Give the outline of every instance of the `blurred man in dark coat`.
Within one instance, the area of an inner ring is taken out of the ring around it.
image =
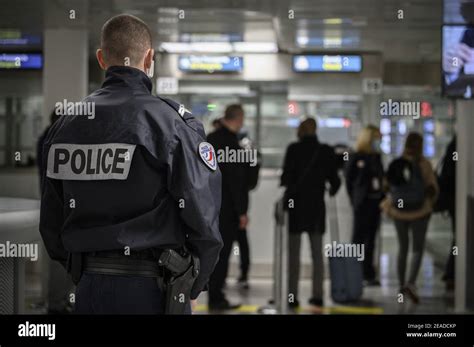
[[[244,112],[242,106],[234,103],[226,108],[224,117],[220,121],[220,127],[215,131],[208,135],[208,141],[212,144],[216,151],[218,156],[218,162],[222,175],[222,202],[219,220],[220,226],[220,231],[224,244],[224,246],[220,253],[219,260],[210,279],[209,286],[209,310],[225,310],[239,307],[239,305],[232,305],[225,297],[223,290],[228,271],[229,257],[231,253],[232,246],[238,235],[239,229],[245,229],[248,222],[247,212],[248,202],[248,190],[246,182],[246,164],[232,160],[232,157],[221,156],[220,153],[237,153],[243,149],[239,144],[238,134],[243,125],[244,119]]]
[[[298,134],[299,141],[289,145],[285,157],[281,185],[287,188],[285,198],[289,213],[289,270],[289,293],[293,299],[289,302],[291,307],[299,306],[298,297],[298,286],[300,263],[300,245],[302,232],[307,232],[310,239],[313,267],[313,280],[312,297],[308,300],[312,306],[323,306],[323,291],[324,267],[322,253],[322,237],[325,230],[325,218],[326,214],[324,198],[328,182],[330,187],[329,192],[331,196],[335,195],[339,188],[341,183],[337,170],[337,158],[332,147],[325,144],[320,143],[316,135],[316,121],[312,118],[308,118],[299,125]]]

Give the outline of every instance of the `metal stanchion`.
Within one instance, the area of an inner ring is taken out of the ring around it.
[[[288,213],[282,208],[283,218],[282,225],[280,229],[280,246],[281,244],[280,253],[280,266],[281,268],[279,285],[280,289],[279,306],[279,314],[286,314],[288,310],[288,243],[289,221]]]
[[[273,302],[258,309],[258,313],[267,314],[283,314],[287,313],[288,307],[288,234],[288,214],[284,208],[284,203],[283,199],[279,199],[275,204],[275,216],[274,254],[273,273],[274,280],[273,287]]]

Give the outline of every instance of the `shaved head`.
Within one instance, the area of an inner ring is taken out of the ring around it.
[[[152,36],[149,27],[140,19],[132,15],[122,14],[109,19],[103,26],[101,34],[101,48],[104,54],[104,60],[110,65],[122,65],[139,66],[142,62],[147,51],[152,48]]]

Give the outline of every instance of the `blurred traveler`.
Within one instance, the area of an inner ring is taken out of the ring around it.
[[[290,144],[286,151],[281,179],[281,185],[286,187],[285,198],[289,213],[289,281],[290,307],[299,307],[298,294],[298,287],[300,268],[300,252],[301,236],[303,232],[307,232],[310,240],[313,267],[312,280],[312,296],[309,300],[310,305],[317,306],[323,306],[323,291],[324,265],[322,251],[322,240],[326,222],[326,214],[324,197],[327,182],[330,186],[329,193],[333,197],[337,192],[341,183],[337,169],[337,159],[333,148],[325,144],[320,143],[316,134],[316,122],[314,118],[308,118],[301,122],[297,132],[298,141]]]
[[[387,173],[387,178],[390,194],[380,205],[386,214],[394,220],[399,243],[399,250],[397,266],[400,286],[400,293],[408,295],[416,303],[420,302],[416,289],[416,280],[420,267],[424,250],[426,234],[429,221],[439,190],[435,174],[430,163],[423,155],[423,138],[420,134],[413,132],[407,136],[403,153],[401,157],[396,159],[390,163]],[[406,282],[406,272],[410,232],[412,236],[413,251],[408,279]]]
[[[247,215],[248,199],[248,189],[246,183],[246,164],[235,160],[226,160],[232,157],[226,158],[223,155],[223,160],[219,160],[218,164],[222,174],[222,201],[219,220],[219,228],[224,244],[219,256],[219,260],[210,279],[209,286],[209,301],[208,305],[210,310],[224,310],[237,308],[241,305],[235,304],[231,304],[226,298],[223,290],[228,271],[229,258],[232,250],[233,243],[237,240],[239,231],[247,227],[248,219]],[[243,151],[239,143],[238,134],[244,123],[244,111],[241,105],[237,104],[232,104],[226,108],[224,117],[220,121],[221,126],[208,135],[208,140],[214,147],[220,158],[219,153],[234,153],[234,158],[237,158],[238,151]]]
[[[246,133],[242,133],[239,137],[240,139],[239,143],[242,148],[248,151],[252,151],[254,162],[245,165],[245,179],[247,191],[246,203],[247,207],[246,211],[248,212],[248,208],[250,200],[250,192],[256,188],[258,182],[260,167],[260,156],[256,149],[253,146],[252,141],[248,138]],[[250,269],[250,250],[247,233],[247,227],[239,230],[237,238],[237,242],[239,247],[240,261],[240,275],[238,282],[241,288],[246,290],[249,289],[248,276]]]
[[[350,159],[347,164],[345,176],[347,190],[353,210],[353,231],[352,242],[356,244],[363,244],[364,248],[363,275],[367,285],[379,285],[379,283],[374,265],[374,254],[376,235],[379,228],[381,211],[379,205],[384,196],[382,188],[384,172],[380,152],[380,145],[381,135],[379,129],[373,125],[369,125],[360,132],[356,145],[355,152],[350,155]]]
[[[451,219],[453,236],[452,247],[449,253],[444,275],[442,280],[446,282],[446,290],[454,290],[455,268],[455,257],[453,253],[453,248],[455,245],[455,238],[456,222],[455,213],[456,189],[455,185],[456,179],[456,137],[453,138],[447,147],[446,152],[441,162],[441,171],[438,177],[438,181],[440,192],[435,208],[436,212],[442,212],[447,211]]]

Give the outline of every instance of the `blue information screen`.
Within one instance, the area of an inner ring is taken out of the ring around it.
[[[297,72],[360,72],[362,69],[362,57],[359,55],[297,55],[293,57],[293,70]]]
[[[239,56],[198,56],[192,55],[190,56],[180,56],[179,58],[178,65],[180,70],[186,72],[241,72],[243,69],[243,58]]]
[[[0,53],[0,69],[10,69],[14,70],[31,69],[41,69],[43,65],[43,59],[42,54],[36,53]]]

